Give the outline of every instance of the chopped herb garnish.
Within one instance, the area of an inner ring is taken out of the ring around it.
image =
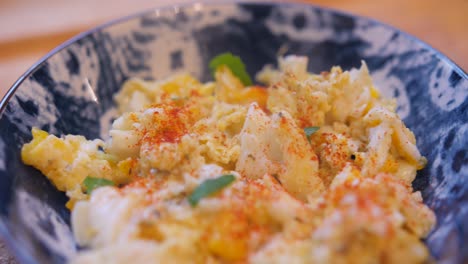
[[[255,161],[256,158],[251,154],[247,154],[249,155],[247,157]]]
[[[226,187],[230,184],[236,179],[234,175],[230,174],[226,174],[214,179],[207,179],[202,183],[192,192],[188,198],[188,200],[191,206],[194,207],[197,205],[202,198],[209,196],[217,192]]]
[[[184,100],[188,98],[186,97],[177,96],[173,96],[169,98],[173,101],[175,101]]]
[[[303,223],[304,222],[301,218],[297,217],[295,217],[294,220],[300,223]]]
[[[103,146],[98,145],[97,147],[98,151],[106,153],[105,152],[105,151],[103,147]]]
[[[107,179],[91,177],[89,176],[84,179],[83,184],[85,188],[87,193],[89,194],[95,189],[105,186],[113,186],[115,185],[113,181]]]
[[[304,133],[305,131],[306,136],[310,143],[310,136],[316,132],[321,128],[317,126],[313,126],[315,127],[308,127],[304,128]]]
[[[218,67],[225,65],[229,68],[236,77],[246,86],[252,85],[252,81],[246,70],[245,66],[240,57],[236,56],[229,52],[218,55],[213,58],[210,62],[209,66],[214,76],[214,74]]]
[[[279,178],[279,175],[278,174],[274,174],[272,175],[275,180],[281,185],[282,185],[282,183]]]

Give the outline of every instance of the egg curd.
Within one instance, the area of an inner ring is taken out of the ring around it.
[[[21,153],[24,163],[36,167],[61,191],[65,192],[70,199],[66,206],[71,210],[72,227],[77,243],[85,247],[69,262],[79,263],[423,263],[431,257],[422,240],[436,223],[434,213],[423,203],[420,192],[414,192],[411,184],[426,162],[416,146],[415,138],[396,113],[396,100],[383,99],[373,84],[366,65],[347,71],[335,66],[328,72],[313,74],[307,72],[307,57],[289,56],[279,59],[279,70],[267,65],[255,78],[266,86],[245,86],[225,64],[216,68],[214,82],[202,83],[189,74],[176,74],[166,79],[151,82],[135,79],[127,81],[115,97],[120,115],[113,123],[107,140],[90,140],[78,135],[55,136],[34,127],[32,141],[24,146]]]

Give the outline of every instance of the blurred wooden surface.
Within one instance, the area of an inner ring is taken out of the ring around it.
[[[66,40],[79,33],[87,30],[106,21],[146,9],[172,2],[193,2],[193,0],[137,0],[129,1],[119,0],[115,1],[107,0],[98,1],[90,0],[75,1],[49,0],[40,1],[30,0],[0,0],[0,61],[0,98],[4,94],[19,76],[49,51]],[[442,52],[454,61],[466,71],[468,67],[468,31],[466,27],[468,23],[468,0],[382,0],[378,1],[370,0],[295,0],[311,3],[377,19],[401,29],[421,39]]]
[[[56,46],[77,34],[109,20],[150,8],[169,3],[194,2],[193,0],[134,0],[130,1],[120,0],[82,0],[78,1],[48,0],[39,1],[33,0],[0,0],[0,97],[2,97],[15,81],[31,66],[38,60]],[[373,18],[389,24],[409,33],[424,41],[439,50],[453,60],[466,71],[468,67],[468,0],[379,0],[295,0],[311,3]],[[0,245],[0,263],[8,259],[2,245]]]
[[[64,41],[81,32],[89,29],[106,21],[142,10],[173,2],[194,2],[190,0],[148,0],[118,1],[104,0],[100,1],[88,0],[75,1],[49,0],[40,1],[30,0],[0,0],[0,7],[0,71],[0,98],[4,94],[19,76],[49,51]],[[378,1],[370,0],[301,0],[311,3],[377,19],[401,29],[425,41],[448,56],[464,69],[468,69],[468,31],[466,27],[468,23],[468,0],[382,0]]]

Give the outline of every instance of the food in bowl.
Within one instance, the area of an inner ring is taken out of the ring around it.
[[[202,83],[189,74],[178,73],[159,81],[128,80],[115,97],[120,115],[113,123],[107,140],[88,140],[81,136],[69,135],[58,137],[34,128],[32,141],[22,148],[22,158],[24,162],[37,168],[60,190],[66,192],[70,199],[66,206],[72,210],[72,226],[77,243],[87,248],[72,259],[71,263],[148,263],[156,261],[163,263],[358,263],[387,262],[422,263],[430,257],[422,240],[435,224],[435,215],[422,201],[421,193],[413,191],[411,184],[426,162],[416,146],[416,139],[395,112],[395,100],[382,98],[373,83],[365,63],[358,69],[343,71],[339,66],[317,75],[307,72],[308,58],[292,55],[279,59],[279,69],[267,66],[257,74],[257,80],[267,87],[253,85],[239,58],[230,54],[223,54],[213,59],[210,65],[215,75],[215,82]]]

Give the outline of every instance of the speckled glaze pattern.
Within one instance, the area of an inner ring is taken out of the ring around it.
[[[77,250],[69,225],[70,215],[64,205],[67,197],[55,189],[37,170],[23,165],[20,159],[20,147],[31,139],[30,130],[34,125],[56,135],[81,134],[90,139],[100,137],[113,117],[113,94],[118,91],[124,81],[131,77],[158,79],[176,71],[188,71],[205,81],[210,79],[208,61],[219,53],[229,51],[241,56],[252,74],[268,63],[274,64],[279,50],[292,54],[307,55],[310,59],[309,70],[316,72],[327,70],[334,65],[340,65],[345,69],[359,66],[362,60],[366,61],[376,83],[386,96],[396,97],[399,103],[398,112],[417,137],[419,149],[428,158],[428,166],[419,173],[414,183],[415,189],[421,190],[426,203],[437,213],[438,224],[426,241],[435,260],[441,263],[466,263],[468,258],[468,77],[464,72],[442,55],[421,42],[397,30],[368,19],[356,17],[316,7],[296,4],[233,4],[194,4],[152,10],[99,28],[74,39],[54,52],[20,79],[2,102],[0,116],[0,231],[20,260],[26,263],[62,263]]]

